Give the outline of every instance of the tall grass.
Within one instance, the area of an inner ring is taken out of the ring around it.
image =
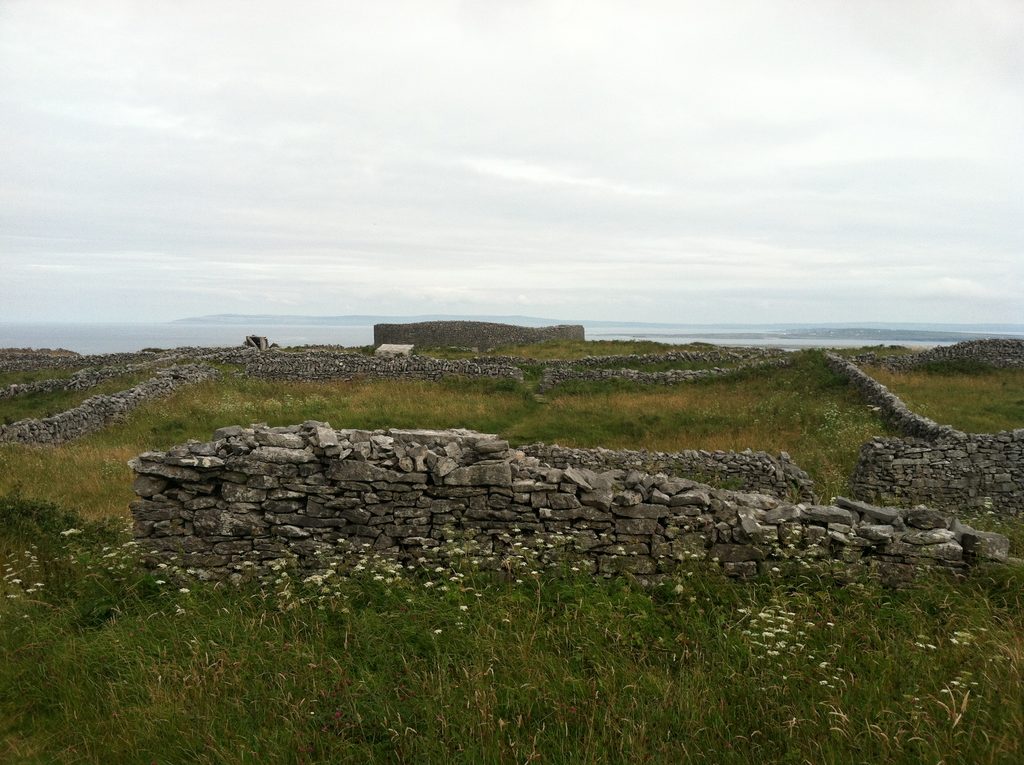
[[[816,479],[819,493],[826,498],[845,491],[861,442],[886,428],[847,384],[827,369],[818,354],[804,353],[791,368],[741,371],[729,377],[671,386],[641,386],[612,382],[561,386],[538,400],[529,385],[505,380],[375,381],[308,383],[256,381],[232,377],[188,388],[167,399],[152,402],[100,433],[57,448],[0,447],[0,492],[19,487],[29,496],[78,505],[88,517],[123,516],[130,497],[127,460],[146,449],[165,449],[191,438],[207,440],[218,426],[258,422],[284,426],[312,419],[329,421],[335,427],[378,428],[388,427],[465,428],[497,433],[518,444],[540,441],[578,447],[644,448],[656,450],[708,449],[786,451]]]
[[[703,568],[647,591],[624,580],[591,580],[565,570],[521,574],[519,581],[475,573],[471,567],[382,575],[370,571],[318,585],[282,571],[273,579],[235,589],[168,581],[135,568],[130,547],[110,538],[111,530],[81,524],[82,534],[61,535],[65,511],[34,507],[32,521],[0,532],[8,547],[0,615],[0,760],[22,763],[484,763],[556,762],[561,763],[939,762],[1010,763],[1024,758],[1024,716],[1019,689],[1024,679],[1024,578],[1020,569],[984,570],[959,583],[942,577],[910,592],[890,592],[864,580],[839,587],[826,578],[735,583]],[[26,512],[23,501],[0,500],[0,519]]]
[[[978,570],[960,581],[941,575],[910,591],[886,591],[867,579],[838,584],[826,575],[736,583],[700,566],[654,588],[527,565],[506,578],[477,572],[471,560],[452,568],[411,571],[372,565],[365,572],[311,581],[286,568],[236,589],[179,580],[140,568],[123,529],[131,477],[124,461],[142,451],[208,437],[217,426],[258,421],[277,424],[326,419],[336,427],[467,427],[504,434],[512,440],[657,449],[712,448],[786,450],[815,477],[824,495],[841,488],[863,439],[885,429],[866,405],[812,353],[803,353],[789,369],[748,371],[699,383],[643,388],[615,383],[577,384],[535,398],[532,385],[501,381],[281,383],[225,377],[150,403],[101,433],[58,448],[0,446],[0,761],[16,763],[509,763],[846,763],[1015,763],[1024,761],[1024,571],[1017,566]],[[1010,533],[1015,556],[1024,542],[1021,523],[982,517],[970,522]]]
[[[867,371],[899,396],[916,412],[940,422],[968,432],[987,433],[1024,428],[1024,369],[998,369],[977,363],[943,362],[923,369],[896,373],[877,367],[870,367]]]

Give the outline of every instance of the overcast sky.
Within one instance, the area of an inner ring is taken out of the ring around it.
[[[307,1],[0,0],[0,321],[158,321],[208,313],[517,313],[558,318],[693,322],[863,321],[1024,322],[1024,2],[1013,0],[666,2]]]

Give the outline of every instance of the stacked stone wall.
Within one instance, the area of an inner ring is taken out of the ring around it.
[[[170,368],[157,373],[154,377],[132,388],[112,394],[92,396],[78,406],[53,416],[40,419],[26,419],[8,425],[0,426],[0,443],[60,444],[100,430],[112,421],[125,415],[133,409],[148,401],[169,395],[182,387],[215,378],[219,373],[213,368],[196,365],[184,365]]]
[[[781,499],[814,503],[816,499],[812,479],[792,461],[787,452],[774,456],[762,451],[747,450],[743,452],[688,450],[677,452],[573,448],[537,443],[521,447],[525,454],[557,468],[580,467],[598,471],[618,470],[657,473],[718,484],[725,487],[772,495]]]
[[[527,344],[556,340],[585,340],[585,333],[582,325],[559,325],[543,327],[528,327],[499,323],[467,321],[431,321],[399,324],[374,324],[374,345],[389,344],[410,344],[420,347],[463,347],[484,350],[506,345]]]
[[[151,362],[120,367],[116,366],[83,369],[66,378],[54,378],[25,383],[15,383],[0,389],[0,400],[18,397],[18,396],[62,390],[87,390],[109,380],[135,373],[152,366]]]
[[[992,510],[1009,516],[1024,513],[1024,429],[990,434],[970,434],[913,413],[893,392],[848,361],[830,353],[826,360],[832,369],[845,377],[858,389],[865,400],[878,408],[881,416],[907,437],[901,438],[874,438],[863,445],[850,482],[853,494],[866,500],[907,504],[922,503],[953,511],[970,508]]]
[[[253,351],[245,358],[246,374],[251,377],[267,379],[300,380],[342,380],[360,377],[375,379],[412,379],[435,380],[453,376],[523,380],[522,370],[512,365],[496,363],[487,364],[464,360],[446,360],[420,356],[404,357],[382,357],[324,351],[310,351],[298,353],[271,351],[260,353]]]
[[[220,428],[211,442],[187,444],[164,452],[146,452],[129,463],[137,475],[134,488],[139,498],[132,505],[136,539],[151,562],[175,565],[203,578],[226,579],[265,569],[272,562],[286,557],[311,570],[376,554],[410,565],[436,565],[469,558],[481,567],[500,569],[530,553],[539,563],[568,562],[599,575],[627,573],[652,581],[694,560],[722,566],[731,575],[749,575],[808,560],[836,561],[875,570],[887,577],[903,578],[932,565],[960,571],[972,563],[1007,559],[1007,538],[970,529],[949,515],[930,509],[898,510],[844,500],[835,505],[795,504],[769,495],[728,491],[660,473],[597,471],[581,466],[557,468],[513,449],[497,437],[465,431],[337,431],[325,423],[308,422],[296,427]]]
[[[612,369],[592,367],[580,368],[562,365],[548,367],[544,370],[539,386],[539,391],[546,391],[566,382],[585,382],[615,380],[644,385],[671,385],[733,374],[738,369],[747,369],[761,367],[781,367],[791,364],[789,359],[782,358],[751,362],[744,362],[741,366],[733,368],[714,367],[709,369],[691,370],[669,370],[650,372],[627,368]]]
[[[867,354],[857,357],[858,363],[876,364],[890,371],[897,372],[913,370],[930,363],[952,361],[975,361],[998,368],[1024,368],[1024,339],[980,339],[962,342],[947,346],[938,346],[918,353],[878,357],[874,354]]]
[[[121,366],[157,361],[161,354],[145,351],[139,352],[83,355],[68,351],[56,353],[32,350],[12,349],[0,350],[0,373],[4,373],[50,369],[80,369],[88,367]]]

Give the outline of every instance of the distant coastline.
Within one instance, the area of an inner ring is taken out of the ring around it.
[[[668,343],[704,342],[725,345],[749,345],[795,349],[820,346],[841,347],[880,345],[934,346],[987,337],[1024,338],[1024,324],[888,324],[873,322],[842,324],[685,324],[554,319],[523,316],[471,316],[439,315],[405,316],[282,316],[234,314],[187,318],[165,323],[0,323],[0,347],[64,348],[82,353],[104,353],[184,346],[239,346],[246,334],[258,333],[281,345],[320,345],[363,346],[373,343],[373,323],[458,319],[502,322],[534,326],[567,323],[584,324],[588,340],[636,339]]]

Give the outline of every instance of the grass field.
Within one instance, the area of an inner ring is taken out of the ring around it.
[[[0,499],[6,597],[0,609],[0,761],[23,763],[593,763],[616,762],[687,763],[1016,763],[1024,756],[1021,684],[1024,680],[1024,577],[1020,568],[990,569],[957,583],[943,577],[912,591],[886,591],[867,581],[838,585],[828,578],[735,583],[703,568],[650,590],[621,580],[591,580],[566,571],[542,571],[513,582],[473,572],[471,567],[402,574],[368,572],[318,586],[281,572],[275,580],[234,589],[194,583],[173,583],[139,571],[116,534],[36,504]]]
[[[914,411],[940,422],[968,432],[987,433],[1024,428],[1024,369],[998,369],[976,364],[935,364],[919,370],[896,373],[870,366],[866,371],[893,391]]]
[[[75,407],[91,396],[114,393],[134,386],[152,377],[153,371],[128,374],[107,380],[93,387],[83,390],[58,390],[25,394],[0,401],[0,424],[8,424],[25,418],[43,418]],[[59,375],[50,373],[39,379],[49,379]]]
[[[826,497],[844,492],[861,442],[887,429],[844,381],[826,369],[819,354],[805,352],[790,368],[741,371],[727,377],[670,386],[634,386],[620,381],[559,386],[540,399],[528,385],[510,381],[452,380],[437,383],[413,381],[365,381],[318,383],[271,382],[225,377],[143,406],[128,419],[94,435],[57,448],[0,447],[0,493],[19,488],[28,496],[76,505],[89,518],[124,516],[130,495],[127,460],[146,449],[164,449],[191,438],[207,440],[218,426],[242,423],[294,424],[309,419],[326,420],[336,427],[462,427],[497,433],[518,444],[540,441],[578,447],[640,448],[673,451],[687,448],[737,450],[752,448],[775,453],[786,451],[815,479],[819,493]],[[0,416],[5,416],[10,401],[0,401]]]
[[[124,462],[141,451],[209,437],[217,426],[258,421],[284,425],[319,418],[339,427],[468,427],[500,433],[518,443],[537,440],[582,446],[788,450],[815,478],[823,495],[842,490],[862,440],[885,429],[843,381],[828,371],[818,353],[801,353],[791,369],[742,371],[724,378],[668,387],[602,383],[567,385],[538,398],[531,385],[504,381],[281,383],[226,377],[144,406],[123,423],[61,448],[0,447],[0,762],[23,763],[606,763],[1019,763],[1024,754],[1024,569],[1012,566],[978,570],[959,582],[943,575],[907,591],[884,590],[870,580],[839,583],[827,574],[737,583],[701,566],[655,588],[544,569],[509,579],[479,572],[471,564],[420,572],[373,566],[356,575],[309,583],[288,569],[237,589],[183,581],[139,568],[124,529],[131,476]],[[1022,523],[984,515],[969,522],[1011,535],[1011,555],[1024,550]]]
[[[0,388],[6,387],[13,384],[21,384],[49,379],[66,379],[75,373],[76,369],[43,369],[41,370],[21,371],[0,373]]]

